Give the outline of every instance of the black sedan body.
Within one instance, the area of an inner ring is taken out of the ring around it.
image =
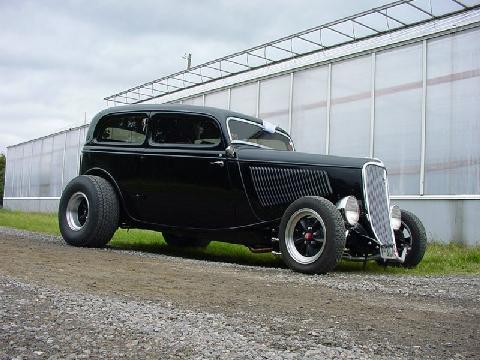
[[[107,109],[94,116],[83,147],[80,175],[104,178],[114,189],[119,202],[119,227],[153,229],[172,236],[214,240],[244,244],[254,251],[271,250],[279,252],[278,241],[282,220],[289,206],[303,198],[321,199],[336,207],[343,216],[345,236],[342,255],[351,259],[379,259],[385,261],[404,261],[407,248],[399,247],[392,227],[386,170],[380,160],[368,158],[355,158],[295,152],[293,141],[285,130],[259,119],[231,111],[199,106],[142,104]],[[345,203],[350,202],[355,199],[353,215],[357,212],[358,219],[347,221]],[[307,244],[312,233],[306,228],[302,233]]]

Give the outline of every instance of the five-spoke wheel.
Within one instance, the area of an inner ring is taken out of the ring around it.
[[[324,250],[326,242],[326,230],[324,222],[317,212],[308,208],[304,208],[296,211],[290,218],[286,226],[285,233],[285,241],[287,249],[291,257],[300,264],[310,264],[319,258]]]
[[[291,268],[297,271],[308,273],[325,273],[333,270],[335,266],[342,256],[345,244],[345,225],[340,213],[332,203],[326,199],[320,197],[308,196],[294,201],[287,209],[282,218],[279,231],[280,249],[284,262]]]

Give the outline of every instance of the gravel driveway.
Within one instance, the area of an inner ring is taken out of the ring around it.
[[[129,251],[84,249],[65,246],[58,237],[0,227],[0,359],[21,358],[89,358],[237,359],[262,358],[268,359],[383,358],[480,358],[480,276],[421,277],[335,273],[325,276],[307,276],[284,269],[264,268],[203,261]]]

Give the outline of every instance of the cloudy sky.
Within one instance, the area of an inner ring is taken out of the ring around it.
[[[389,0],[272,0],[268,1],[240,0],[196,0],[123,1],[119,0],[75,1],[18,1],[0,0],[0,153],[8,146],[83,123],[85,115],[89,119],[106,106],[104,97],[127,88],[185,68],[184,53],[192,52],[194,65],[286,35],[389,2]]]

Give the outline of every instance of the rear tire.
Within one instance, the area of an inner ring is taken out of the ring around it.
[[[209,245],[210,241],[191,237],[187,236],[183,236],[170,233],[162,233],[164,239],[167,245],[175,247],[195,247],[204,248]]]
[[[120,214],[120,207],[118,198],[115,190],[111,184],[106,180],[100,177],[87,175],[83,175],[75,178],[68,184],[62,194],[60,201],[58,216],[59,218],[59,226],[62,236],[67,243],[74,246],[89,247],[103,247],[110,241],[118,227]]]
[[[340,213],[332,203],[326,199],[320,197],[308,196],[294,201],[286,210],[282,218],[279,231],[279,243],[283,261],[293,270],[305,273],[313,274],[326,273],[333,270],[343,254],[346,238],[346,232],[343,218]]]

